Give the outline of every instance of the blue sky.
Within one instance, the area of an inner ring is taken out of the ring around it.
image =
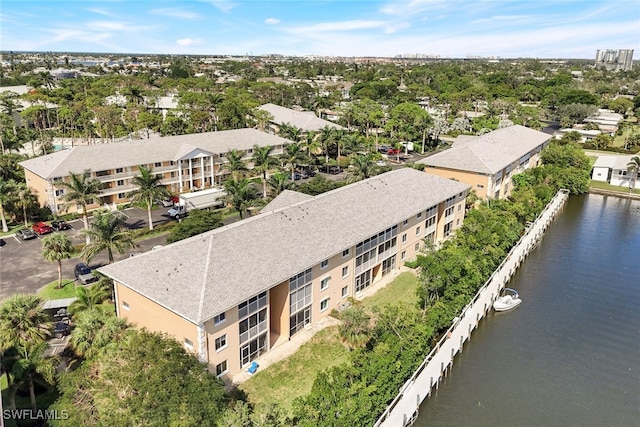
[[[524,0],[516,1],[494,0],[381,0],[377,1],[239,0],[168,1],[158,0],[76,0],[72,1],[0,0],[0,49],[18,51],[93,52],[168,54],[263,54],[359,56],[393,56],[397,54],[418,53],[455,57],[480,56],[561,58],[595,58],[596,49],[635,49],[636,60],[640,58],[640,0],[564,1]]]

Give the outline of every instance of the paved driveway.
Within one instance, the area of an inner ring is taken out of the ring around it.
[[[7,236],[3,238],[7,244],[0,248],[0,300],[15,293],[34,293],[43,286],[58,279],[57,263],[49,263],[42,257],[42,237],[22,242],[19,238]],[[126,222],[129,227],[134,229],[147,227],[148,219],[146,210],[134,208],[125,210]],[[166,235],[164,235],[138,242],[136,248],[130,249],[125,255],[114,254],[116,260],[123,259],[133,252],[143,252],[149,250],[154,246],[166,244]],[[82,219],[69,222],[74,229],[62,231],[69,236],[74,244],[83,244],[84,238],[78,234],[83,227]],[[62,271],[63,279],[74,279],[73,268],[81,260],[78,257],[62,261]],[[170,220],[165,215],[169,208],[159,208],[152,212],[154,225]],[[106,254],[101,254],[91,261],[90,267],[95,268],[106,264],[108,260]]]

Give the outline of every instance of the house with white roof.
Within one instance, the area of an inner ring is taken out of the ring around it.
[[[227,378],[241,371],[262,355],[286,342],[300,331],[346,305],[349,297],[357,297],[377,284],[424,248],[425,242],[439,243],[461,227],[464,219],[464,205],[469,185],[431,175],[409,168],[402,168],[312,197],[286,192],[258,215],[97,269],[114,281],[117,315],[140,327],[169,334],[184,345],[220,377]]]
[[[506,198],[512,190],[511,179],[513,175],[538,165],[540,161],[540,151],[549,144],[551,136],[545,133],[519,125],[515,125],[496,130],[480,136],[470,138],[466,136],[455,140],[451,148],[416,162],[425,166],[425,172],[446,178],[453,179],[469,184],[479,197],[483,199],[493,199]]]
[[[161,182],[170,192],[177,193],[199,190],[222,184],[228,175],[226,153],[234,149],[245,153],[245,160],[250,163],[254,145],[272,147],[271,156],[283,154],[285,145],[291,143],[289,140],[254,129],[242,129],[163,137],[155,137],[139,140],[129,140],[107,144],[82,145],[20,162],[25,171],[26,182],[32,193],[36,195],[41,206],[48,206],[54,214],[64,213],[64,203],[62,198],[66,190],[59,182],[69,182],[71,173],[80,174],[89,169],[92,177],[100,180],[103,184],[100,194],[101,204],[88,205],[87,209],[95,209],[104,204],[119,204],[129,201],[127,194],[137,187],[131,181],[139,173],[138,169],[140,165],[152,168],[153,172],[162,176]],[[72,212],[82,209],[70,207],[68,211]]]
[[[634,156],[632,155],[602,155],[598,157],[593,166],[591,179],[597,181],[606,182],[612,185],[628,188],[634,186],[634,178],[628,170],[628,164]],[[640,170],[635,179],[635,185],[637,186],[640,181]]]
[[[344,129],[343,127],[334,123],[317,117],[314,112],[308,111],[299,111],[283,107],[273,104],[265,104],[257,108],[269,113],[273,118],[270,124],[270,131],[277,134],[281,125],[287,124],[299,129],[304,132],[315,131],[319,131],[326,127],[337,129]]]

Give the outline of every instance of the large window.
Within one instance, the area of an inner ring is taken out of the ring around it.
[[[260,311],[256,313],[252,314],[243,320],[239,322],[240,342],[241,344],[249,340],[266,331],[267,327],[267,309],[265,308]]]
[[[312,270],[308,269],[295,276],[290,278],[289,282],[290,292],[290,336],[295,334],[311,322],[312,285]]]
[[[222,349],[226,348],[227,344],[227,339],[226,334],[223,335],[215,339],[215,347],[216,351],[222,350]]]
[[[367,270],[367,271],[360,275],[356,277],[355,288],[355,292],[358,293],[365,289],[366,288],[371,284],[371,270]]]
[[[268,334],[264,333],[241,347],[240,349],[241,365],[243,366],[251,362],[256,359],[261,355],[266,352],[267,348],[267,342],[266,338]]]
[[[228,370],[227,363],[227,359],[219,364],[216,365],[216,374],[217,376],[221,376],[225,374]]]
[[[266,306],[267,302],[267,296],[266,292],[264,292],[242,303],[238,307],[239,312],[238,315],[240,319],[246,316],[257,311]]]

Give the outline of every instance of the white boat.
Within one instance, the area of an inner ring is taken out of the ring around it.
[[[502,295],[495,300],[493,304],[494,311],[507,311],[512,309],[518,306],[522,301],[519,296],[518,292],[513,289],[509,288],[505,288]]]

